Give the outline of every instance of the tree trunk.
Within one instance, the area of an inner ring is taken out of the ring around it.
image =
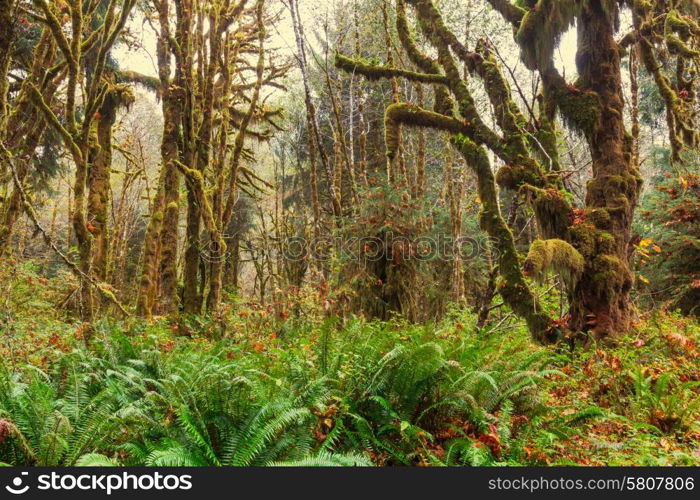
[[[5,126],[7,122],[9,106],[7,100],[9,84],[9,80],[7,76],[9,70],[15,36],[15,8],[16,0],[0,0],[0,25],[4,27],[0,31],[0,139],[4,139]]]
[[[184,97],[182,89],[182,67],[176,69],[176,84],[170,81],[172,48],[170,42],[169,1],[163,0],[158,4],[160,32],[157,44],[159,79],[162,93],[163,133],[161,144],[161,154],[162,168],[156,195],[152,205],[151,216],[145,239],[144,259],[138,308],[139,314],[150,316],[160,291],[160,298],[158,311],[165,314],[174,313],[177,308],[177,254],[179,211],[179,176],[176,163],[179,159],[179,144],[182,119],[182,101]],[[184,21],[180,17],[179,24]]]
[[[163,314],[174,313],[177,309],[177,258],[178,240],[180,179],[176,164],[179,156],[178,142],[181,117],[180,96],[175,92],[168,90],[163,97],[164,129],[161,147],[161,155],[164,172],[163,177],[163,221],[160,233],[160,292],[159,311]]]
[[[633,274],[630,269],[629,248],[632,219],[642,181],[632,161],[632,142],[624,127],[619,48],[614,38],[614,14],[606,13],[600,1],[596,0],[589,3],[578,20],[578,50],[576,59],[582,88],[596,92],[601,104],[601,117],[586,135],[593,162],[593,176],[588,185],[586,200],[586,223],[571,228],[574,243],[586,260],[583,275],[574,290],[570,307],[571,325],[575,330],[591,331],[596,338],[613,337],[623,333],[629,329],[632,313],[629,292],[633,283]]]
[[[117,109],[122,103],[123,96],[122,91],[128,93],[128,89],[116,87],[109,90],[99,111],[99,116],[96,120],[94,141],[91,145],[88,160],[90,167],[88,177],[88,228],[93,236],[93,272],[98,280],[103,281],[107,280],[109,262],[110,240],[108,221],[111,202],[111,187],[110,183],[112,155],[112,129],[116,120]]]

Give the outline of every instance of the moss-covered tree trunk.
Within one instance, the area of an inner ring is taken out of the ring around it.
[[[163,180],[163,222],[160,234],[160,298],[159,309],[162,314],[169,314],[175,312],[178,306],[177,295],[177,264],[180,178],[176,165],[179,153],[178,146],[178,131],[177,124],[181,118],[180,114],[179,97],[170,95],[166,101],[164,97],[163,106],[165,124],[161,152],[164,171]]]
[[[629,249],[632,218],[641,185],[641,179],[632,160],[632,140],[625,130],[623,119],[624,100],[622,91],[619,48],[613,36],[615,29],[615,14],[605,9],[602,2],[593,0],[582,12],[578,19],[578,50],[576,60],[580,79],[578,88],[595,92],[600,100],[600,118],[586,134],[592,160],[593,175],[587,187],[585,220],[580,227],[572,226],[572,242],[586,259],[582,277],[573,291],[570,307],[572,329],[580,331],[590,331],[598,338],[618,335],[628,330],[632,314],[629,292],[634,279],[629,264]]]
[[[14,227],[20,215],[21,207],[21,196],[19,190],[13,189],[0,208],[0,257],[8,252],[12,238]],[[29,132],[24,138],[20,147],[21,152],[17,171],[18,180],[23,183],[30,171],[35,155],[35,151],[46,128],[46,122],[43,118],[34,113],[30,113],[26,116],[32,117],[36,121]]]
[[[4,132],[7,121],[9,107],[7,101],[9,85],[9,80],[7,76],[9,69],[16,32],[15,27],[15,7],[17,4],[17,0],[0,0],[0,26],[2,26],[2,30],[0,30],[0,139],[4,138]]]
[[[198,49],[193,46],[195,38],[203,44],[202,16],[207,15],[198,9],[193,11],[193,0],[183,0],[175,3],[178,21],[175,35],[179,45],[178,64],[184,76],[182,83],[184,93],[183,98],[182,156],[185,167],[205,169],[207,166],[200,162],[208,160],[203,152],[209,148],[209,139],[204,144],[199,140],[210,131],[204,130],[206,123],[210,118],[205,111],[204,97],[205,84],[206,71],[204,67],[205,62],[203,53],[198,53],[198,63],[196,69],[193,61]],[[204,283],[200,284],[200,240],[202,209],[195,193],[188,183],[187,201],[186,232],[183,278],[183,292],[182,299],[184,312],[190,314],[200,314],[202,307]],[[203,283],[206,275],[202,274],[201,279]]]
[[[160,290],[159,312],[163,314],[175,313],[178,307],[177,278],[179,225],[180,209],[180,178],[176,164],[180,159],[180,135],[185,94],[183,90],[185,77],[184,68],[179,64],[175,71],[175,81],[171,84],[170,80],[171,66],[171,53],[175,50],[171,45],[170,35],[169,10],[169,2],[162,0],[159,5],[160,12],[161,34],[158,43],[159,78],[162,91],[162,106],[164,121],[163,135],[161,144],[162,180],[163,199],[161,209],[162,225],[160,229],[159,255],[160,259],[159,266]],[[178,26],[188,20],[180,18]],[[178,12],[182,18],[182,13]]]
[[[178,239],[180,179],[176,164],[180,159],[180,139],[184,95],[183,84],[183,67],[177,67],[175,74],[175,79],[171,79],[171,58],[176,49],[171,45],[170,14],[170,3],[166,0],[162,0],[158,5],[160,33],[157,42],[158,67],[163,116],[163,133],[161,141],[161,170],[156,194],[152,203],[150,219],[144,242],[144,254],[138,305],[138,314],[149,316],[155,311],[164,314],[169,314],[177,311],[177,249]],[[178,23],[184,22],[180,17]]]
[[[36,149],[47,126],[47,121],[26,96],[29,84],[40,85],[48,69],[55,61],[55,46],[52,42],[50,31],[45,28],[34,50],[34,60],[30,73],[25,80],[19,93],[11,107],[4,101],[4,110],[0,112],[0,121],[4,121],[4,126],[0,123],[0,139],[9,150],[18,151],[17,172],[18,180],[23,183],[31,168]],[[15,187],[4,201],[0,209],[0,255],[4,255],[8,250],[15,224],[20,214],[21,204],[20,192]],[[47,81],[41,91],[45,102],[52,102],[57,88],[64,76],[60,75]],[[9,64],[11,52],[8,45],[7,61],[0,61]],[[11,42],[6,39],[1,43],[5,45]],[[1,88],[3,82],[0,82],[0,92],[7,92]],[[0,73],[0,79],[4,77]]]
[[[88,157],[89,165],[87,210],[88,230],[93,234],[93,271],[97,279],[101,281],[107,281],[109,273],[110,251],[110,238],[108,222],[111,205],[111,175],[112,153],[112,132],[116,119],[118,107],[127,106],[134,100],[129,88],[118,84],[108,89],[101,107],[95,116],[95,130]]]

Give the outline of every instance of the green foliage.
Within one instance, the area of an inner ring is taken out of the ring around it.
[[[700,381],[690,381],[683,383],[677,383],[672,373],[663,373],[657,377],[646,374],[642,367],[637,366],[631,375],[634,388],[634,409],[647,415],[648,422],[665,432],[676,430],[680,428],[687,428],[690,422],[690,418],[700,409],[700,401],[693,389],[700,386]]]
[[[558,354],[551,348],[534,347],[523,329],[474,328],[474,317],[461,311],[437,324],[419,326],[402,320],[374,321],[329,319],[318,326],[301,319],[288,320],[283,328],[252,317],[232,319],[218,341],[211,338],[208,322],[188,322],[188,336],[173,337],[173,322],[101,322],[95,325],[96,345],[88,350],[80,340],[38,348],[39,365],[15,363],[5,356],[0,373],[0,462],[16,465],[148,466],[259,465],[311,466],[402,465],[492,465],[598,463],[694,463],[689,449],[698,413],[698,383],[693,381],[697,327],[663,316],[650,321],[644,332],[645,346],[635,341],[615,349]],[[661,454],[651,443],[663,436],[678,436],[678,444]],[[677,368],[661,372],[671,359]],[[634,455],[636,449],[648,450],[643,458]]]
[[[303,325],[290,331],[267,352],[259,352],[254,342],[236,343],[230,338],[198,348],[191,341],[173,342],[159,324],[143,329],[139,322],[126,334],[116,325],[104,323],[96,328],[103,341],[94,352],[79,346],[66,353],[54,351],[44,371],[31,365],[12,368],[4,363],[0,377],[0,461],[19,465],[150,465],[159,466],[206,465],[360,465],[369,463],[367,456],[357,452],[367,449],[377,463],[417,463],[431,460],[446,422],[465,427],[472,442],[499,422],[498,411],[540,411],[536,385],[546,374],[547,353],[529,348],[525,334],[505,347],[497,338],[465,338],[448,325],[426,329],[401,323],[365,323],[355,319],[340,332],[332,321],[310,335]]]
[[[340,240],[346,242],[337,254],[339,270],[334,289],[347,294],[351,310],[371,318],[387,319],[398,313],[414,321],[424,321],[441,317],[449,298],[449,282],[456,251],[447,235],[451,234],[449,212],[443,200],[436,204],[425,198],[412,198],[406,191],[394,188],[383,182],[373,178],[371,187],[361,192],[363,201],[358,208],[358,213],[336,232]],[[474,255],[463,266],[471,272],[467,293],[475,294],[486,279],[483,259],[475,259],[478,248],[474,248]],[[475,246],[481,244],[485,236],[475,231]],[[476,231],[474,216],[468,220]]]
[[[637,246],[637,267],[643,278],[639,284],[642,300],[646,303],[654,304],[660,302],[672,308],[680,308],[684,313],[697,315],[700,311],[697,306],[700,302],[700,219],[700,186],[698,158],[689,156],[690,161],[685,171],[675,171],[666,164],[663,168],[662,174],[657,177],[655,185],[642,199],[639,219],[636,224],[636,230],[643,238]],[[663,167],[664,155],[659,160]],[[654,158],[659,158],[659,154],[655,154]]]

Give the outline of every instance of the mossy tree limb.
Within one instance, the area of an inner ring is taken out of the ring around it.
[[[552,322],[550,317],[542,311],[537,299],[528,286],[522,271],[513,236],[501,214],[494,176],[485,150],[463,134],[453,137],[453,143],[477,176],[478,192],[482,205],[480,224],[493,240],[498,258],[498,267],[501,278],[498,289],[504,301],[520,316],[524,318],[533,337],[539,342],[552,342],[557,340],[560,332],[550,328]]]
[[[373,80],[395,78],[403,78],[412,82],[434,84],[446,84],[447,80],[445,76],[440,74],[435,74],[423,73],[385,66],[374,65],[360,60],[347,57],[337,52],[335,56],[335,67],[351,73],[355,72],[364,76],[369,80]]]

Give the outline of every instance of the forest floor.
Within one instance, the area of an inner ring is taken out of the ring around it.
[[[635,332],[612,347],[536,347],[521,328],[476,329],[471,313],[455,312],[438,324],[412,325],[400,320],[385,322],[320,318],[316,321],[278,317],[269,309],[236,305],[215,319],[100,320],[86,349],[85,327],[45,316],[28,306],[5,324],[0,350],[0,432],[0,462],[29,465],[87,463],[174,465],[298,463],[352,463],[382,465],[700,465],[700,351],[700,326],[696,321],[661,312],[642,317]],[[240,452],[226,437],[239,435],[257,444]],[[86,420],[92,411],[105,414],[106,422]],[[275,420],[276,411],[286,415]]]

